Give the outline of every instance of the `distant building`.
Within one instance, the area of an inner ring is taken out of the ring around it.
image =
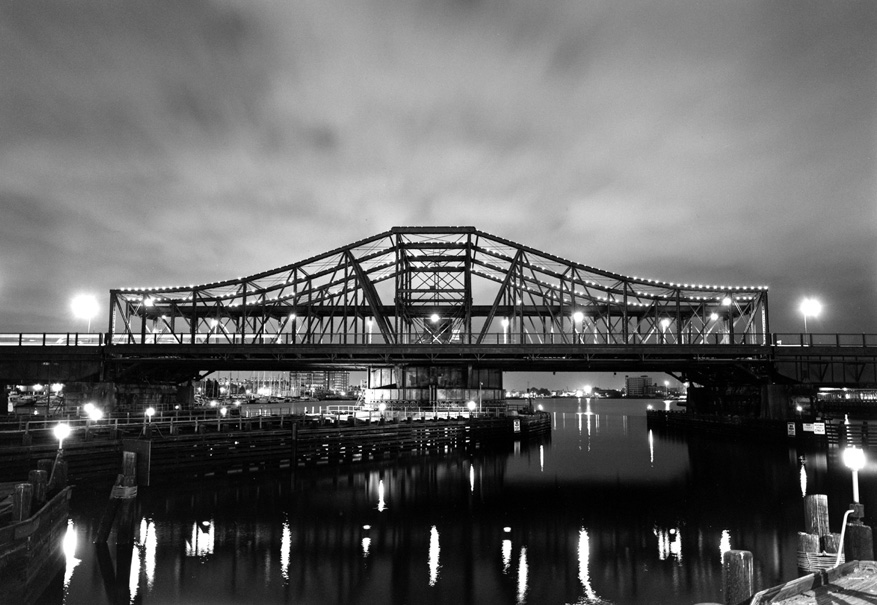
[[[303,372],[290,372],[289,377],[292,390],[294,395],[313,395],[319,393],[335,392],[336,393],[346,393],[349,389],[349,372],[345,371],[305,371]]]
[[[625,385],[627,397],[647,397],[653,395],[654,391],[654,382],[651,377],[643,375],[638,377],[625,376]]]

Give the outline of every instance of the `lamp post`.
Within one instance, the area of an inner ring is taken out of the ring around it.
[[[846,447],[843,453],[843,463],[852,471],[853,495],[853,503],[859,504],[858,472],[865,466],[865,455],[863,450],[854,446]]]
[[[575,311],[572,316],[573,322],[573,328],[574,340],[578,340],[578,333],[582,328],[582,323],[584,318],[584,314],[580,311]]]
[[[843,462],[852,471],[853,493],[853,503],[849,505],[849,510],[845,513],[842,531],[842,547],[847,561],[856,560],[873,560],[873,539],[871,527],[863,524],[862,519],[864,515],[864,507],[859,501],[858,472],[864,468],[866,461],[864,451],[856,446],[848,446],[843,453]],[[847,524],[847,517],[852,517],[851,521]]]
[[[666,332],[671,323],[671,319],[665,317],[660,320],[660,325],[662,330],[661,333],[661,344],[665,344],[666,340]]]
[[[87,320],[87,330],[90,334],[90,327],[91,319],[97,315],[98,309],[98,304],[97,299],[92,295],[86,294],[82,294],[74,297],[71,303],[72,310],[76,318]]]
[[[821,303],[817,300],[813,298],[805,298],[800,305],[800,310],[804,319],[804,333],[808,334],[807,321],[808,316],[816,317],[821,311]]]
[[[63,456],[63,441],[70,436],[72,430],[69,424],[63,422],[56,425],[53,430],[54,436],[59,440],[59,447],[53,465],[50,477],[48,479],[48,490],[64,488],[67,482],[67,464]]]
[[[150,435],[151,433],[151,420],[155,413],[155,409],[152,407],[148,407],[144,412],[144,421],[143,434]]]
[[[68,424],[64,423],[60,423],[55,426],[53,430],[54,436],[58,439],[59,443],[59,452],[63,451],[63,440],[67,438],[71,433],[71,428]]]

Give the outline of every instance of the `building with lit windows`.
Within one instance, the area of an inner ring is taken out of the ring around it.
[[[316,371],[290,372],[289,375],[290,384],[294,395],[298,396],[305,395],[314,395],[318,393],[346,393],[349,389],[349,372],[345,371],[321,371]]]
[[[654,391],[654,382],[651,377],[643,375],[637,377],[625,376],[625,381],[626,397],[647,397],[652,395]]]

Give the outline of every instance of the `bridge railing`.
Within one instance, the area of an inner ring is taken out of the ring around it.
[[[114,335],[110,341],[116,345],[137,344],[196,344],[293,345],[297,344],[318,345],[385,345],[394,343],[379,334],[367,335],[355,333],[326,334],[307,336],[284,333],[271,335],[199,333],[195,334],[165,333],[139,336],[127,335]],[[590,334],[562,335],[558,334],[511,336],[500,333],[488,333],[480,340],[482,345],[617,345],[632,344],[655,345],[682,344],[747,344],[752,345],[765,344],[764,336],[748,334],[735,335],[732,340],[729,334],[712,334],[705,336],[686,336],[651,334],[630,334],[626,339],[620,335]],[[401,345],[457,345],[478,343],[479,334],[467,335],[458,334],[448,338],[429,335],[400,335],[395,343]]]
[[[104,334],[100,333],[2,333],[0,337],[0,346],[100,346],[108,342]]]
[[[667,333],[633,334],[626,335],[584,332],[572,334],[528,334],[489,333],[481,337],[480,333],[444,335],[422,334],[404,334],[398,336],[395,343],[381,334],[347,333],[308,335],[287,333],[275,334],[189,333],[169,333],[137,335],[114,335],[110,340],[112,344],[122,345],[133,344],[187,344],[279,345],[389,345],[456,345],[479,344],[492,346],[515,345],[670,345],[678,344],[711,345],[735,344],[740,345],[764,345],[769,341],[765,335],[716,333],[704,335]]]
[[[832,334],[794,333],[777,333],[772,335],[773,345],[785,347],[820,346],[841,348],[842,347],[877,347],[877,334],[844,334],[840,333]]]
[[[488,333],[481,340],[481,344],[491,346],[563,345],[610,346],[653,345],[745,345],[752,346],[773,345],[783,347],[877,347],[877,334],[832,333],[828,334],[801,333],[745,334],[712,333],[705,335],[666,333],[628,334],[626,338],[619,334],[588,333],[570,334],[528,334]],[[307,335],[288,333],[275,334],[183,333],[159,333],[140,335],[89,333],[0,333],[0,346],[79,347],[94,347],[106,345],[299,345],[385,345],[392,344],[380,334],[340,333],[317,335]],[[427,334],[400,336],[397,345],[465,345],[478,343],[479,334],[457,334],[448,336]]]

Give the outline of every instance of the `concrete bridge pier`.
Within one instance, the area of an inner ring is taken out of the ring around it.
[[[790,410],[792,402],[786,385],[776,384],[762,385],[761,392],[762,405],[760,417],[764,419],[775,419],[784,420],[792,417]]]
[[[809,403],[814,400],[815,392],[813,388],[799,385],[776,384],[756,385],[729,385],[725,384],[689,388],[687,410],[692,413],[705,414],[737,415],[774,420],[787,420],[797,417],[796,406],[800,403]]]
[[[142,414],[145,409],[152,407],[159,409],[172,409],[179,404],[182,409],[192,409],[194,402],[194,388],[191,381],[181,386],[172,384],[120,383],[110,382],[74,382],[65,384],[65,405],[70,412],[88,403],[92,403],[107,412]]]

